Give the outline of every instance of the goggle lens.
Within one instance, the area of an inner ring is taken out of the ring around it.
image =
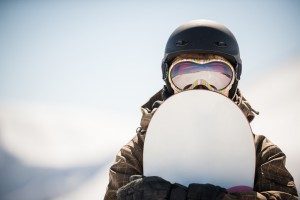
[[[176,64],[171,68],[170,75],[171,80],[174,85],[182,91],[186,86],[191,85],[198,80],[204,80],[208,83],[213,86],[218,90],[221,90],[225,88],[230,84],[233,77],[233,71],[231,67],[227,64],[223,62],[217,61],[201,64],[189,61],[184,61]]]

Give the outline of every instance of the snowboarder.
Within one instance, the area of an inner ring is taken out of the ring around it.
[[[274,144],[262,135],[254,135],[254,140],[256,151],[256,164],[254,186],[253,191],[245,190],[241,188],[227,191],[226,189],[210,184],[204,184],[192,183],[187,187],[176,183],[172,183],[159,177],[147,177],[143,176],[143,147],[148,125],[157,108],[170,96],[185,90],[194,89],[204,89],[216,91],[224,95],[229,98],[239,106],[247,118],[250,123],[257,113],[242,95],[237,86],[242,72],[242,62],[240,57],[238,44],[234,36],[228,28],[216,22],[205,20],[194,20],[180,26],[171,34],[166,45],[165,51],[165,55],[162,61],[162,72],[165,83],[163,89],[158,92],[146,103],[141,107],[142,113],[142,117],[140,127],[136,130],[137,134],[130,142],[123,147],[117,155],[115,162],[111,167],[109,173],[109,182],[104,200],[121,199],[228,199],[297,199],[297,192],[293,178],[285,167],[285,154]],[[157,162],[161,162],[158,158]]]

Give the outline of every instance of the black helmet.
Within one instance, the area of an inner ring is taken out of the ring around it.
[[[164,57],[162,61],[162,70],[163,78],[166,83],[167,89],[170,94],[175,93],[171,87],[167,77],[168,70],[171,62],[177,55],[185,53],[206,53],[219,55],[227,59],[234,67],[236,75],[236,79],[229,93],[229,97],[232,98],[236,92],[237,86],[238,81],[239,81],[242,69],[242,62],[240,57],[238,44],[234,36],[228,28],[221,24],[208,20],[193,20],[182,25],[177,28],[171,35],[168,40],[166,45]]]

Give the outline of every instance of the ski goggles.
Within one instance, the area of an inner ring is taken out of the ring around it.
[[[222,91],[231,86],[233,82],[235,77],[234,70],[232,66],[228,61],[221,59],[204,60],[202,59],[183,59],[173,62],[169,70],[168,77],[170,82],[173,89],[178,92],[187,89],[191,88],[191,86],[199,85],[203,84],[212,88],[216,91]]]

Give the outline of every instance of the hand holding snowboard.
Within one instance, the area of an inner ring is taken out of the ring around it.
[[[126,185],[122,187],[118,190],[117,195],[119,200],[134,200],[139,199],[148,200],[159,199],[182,200],[188,200],[186,199],[192,200],[207,199],[211,200],[216,199],[222,199],[225,194],[227,193],[226,189],[216,186],[209,184],[190,184],[188,188],[184,186],[177,183],[173,184],[159,177],[153,176],[151,177],[133,176],[131,178],[131,182]]]

